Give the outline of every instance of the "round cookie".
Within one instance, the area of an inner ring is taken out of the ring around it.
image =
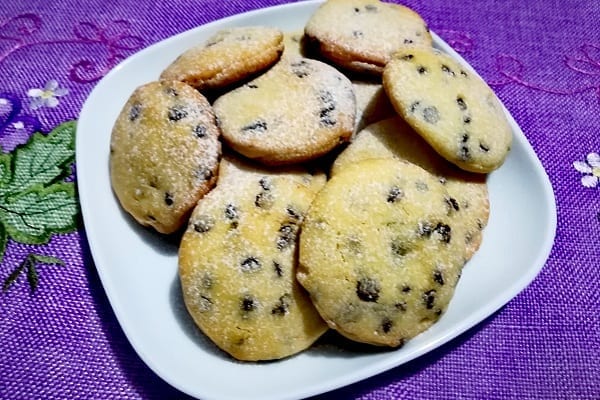
[[[183,235],[179,252],[179,272],[185,304],[198,327],[220,348],[237,359],[250,361],[280,359],[304,350],[326,331],[327,327],[312,304],[308,296],[295,279],[297,260],[297,237],[302,221],[318,187],[305,173],[267,170],[252,167],[248,163],[238,165],[236,160],[230,158],[223,161],[217,187],[200,201],[191,216],[187,231]]]
[[[261,72],[277,62],[283,51],[283,35],[281,31],[275,28],[256,26],[258,27],[238,27],[221,30],[207,40],[205,44],[191,48],[183,53],[162,72],[160,78],[166,80],[177,80],[187,83],[199,90],[213,90],[225,87]]]
[[[110,174],[112,187],[122,207],[142,225],[152,227],[162,233],[173,233],[183,225],[198,200],[214,186],[221,150],[215,118],[209,103],[200,93],[186,84],[175,81],[161,81],[148,83],[136,89],[125,104],[113,127],[110,148]]]
[[[291,164],[314,159],[327,153],[339,144],[348,140],[353,131],[355,115],[355,98],[351,82],[334,68],[322,62],[305,58],[285,57],[267,72],[248,83],[219,97],[213,105],[222,133],[222,137],[233,149],[247,157],[269,165]]]
[[[387,3],[376,0],[328,0],[319,7],[306,24],[305,33],[311,47],[324,57],[336,64],[350,70],[380,75],[384,67],[398,49],[408,44],[428,46],[432,46],[432,38],[424,21],[416,12],[402,5]]]
[[[335,175],[341,172],[347,167],[363,160],[375,158],[395,158],[416,164],[439,178],[449,194],[447,201],[448,207],[448,213],[451,219],[453,228],[453,240],[451,245],[455,247],[457,252],[464,252],[465,261],[471,258],[479,247],[482,239],[482,230],[487,224],[489,216],[489,199],[485,175],[472,173],[461,170],[441,157],[411,128],[399,116],[380,121],[368,126],[357,134],[351,144],[338,155],[331,168],[331,175]]]
[[[377,345],[398,346],[431,326],[447,308],[460,275],[462,261],[452,251],[453,232],[446,205],[447,192],[438,179],[416,165],[392,159],[372,159],[358,163],[333,176],[316,197],[304,221],[300,238],[300,261],[297,278],[309,293],[313,302],[328,325],[353,340]]]
[[[386,67],[383,76],[384,88],[397,112],[443,157],[464,170],[481,173],[491,172],[502,165],[510,149],[512,140],[512,131],[499,101],[493,92],[482,79],[464,69],[459,63],[449,56],[436,50],[423,48],[407,48],[398,52]]]

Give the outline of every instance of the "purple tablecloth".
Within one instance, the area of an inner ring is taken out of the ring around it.
[[[77,205],[72,149],[73,124],[62,124],[77,119],[83,103],[100,78],[125,57],[169,36],[225,16],[281,3],[275,0],[231,1],[201,0],[181,1],[69,0],[35,1],[12,0],[0,4],[0,143],[4,154],[0,155],[0,247],[4,252],[0,268],[0,282],[5,283],[0,296],[0,399],[93,398],[146,399],[187,398],[155,375],[132,350],[113,313],[90,256]],[[320,398],[405,399],[600,399],[600,68],[600,1],[546,1],[408,0],[403,3],[417,10],[435,31],[465,57],[491,85],[518,122],[540,158],[554,187],[558,212],[556,243],[543,269],[531,285],[498,312],[448,344],[416,360],[382,374],[324,395]],[[35,153],[45,146],[62,146],[62,159],[35,160]],[[31,173],[22,163],[54,166],[53,171]],[[20,215],[8,210],[17,200],[24,204]],[[62,139],[52,144],[34,131]],[[34,205],[45,213],[29,214]]]

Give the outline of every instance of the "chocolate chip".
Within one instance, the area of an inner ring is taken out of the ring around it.
[[[199,124],[193,128],[193,132],[198,138],[202,138],[206,137],[206,134],[207,130],[205,126],[201,124]]]
[[[400,311],[405,312],[407,308],[407,303],[404,301],[399,301],[394,304],[395,309],[396,309]]]
[[[196,232],[200,233],[204,233],[209,231],[213,228],[214,224],[214,220],[212,217],[205,215],[201,215],[203,216],[198,217],[196,221],[194,222],[193,227]]]
[[[460,97],[457,97],[456,101],[458,105],[461,110],[466,110],[467,108],[467,106],[463,98],[459,96]]]
[[[259,119],[252,123],[241,128],[242,133],[243,132],[251,132],[249,131],[260,133],[264,132],[268,129],[266,121],[262,120]]]
[[[284,295],[280,297],[274,308],[273,308],[271,312],[273,315],[277,315],[282,316],[288,313],[289,313],[289,309],[291,296],[288,294],[284,294]]]
[[[254,272],[260,269],[261,268],[261,264],[259,260],[257,258],[253,257],[248,257],[241,262],[241,270],[244,272]]]
[[[427,72],[427,68],[423,66],[419,66],[417,69],[418,73],[421,74],[425,74]]]
[[[175,106],[170,108],[168,112],[168,119],[175,122],[187,117],[188,113],[184,106],[182,105],[177,105]]]
[[[436,297],[436,291],[433,289],[423,293],[422,298],[423,301],[427,309],[431,309],[433,308]]]
[[[459,158],[464,161],[468,160],[471,157],[469,148],[465,145],[461,145],[459,149]]]
[[[319,91],[319,98],[322,103],[322,106],[319,113],[319,119],[322,124],[328,126],[334,126],[337,122],[332,114],[336,107],[336,103],[334,97],[331,92],[325,90]]]
[[[468,76],[466,72],[463,70],[461,70],[460,73],[462,76],[466,77]]]
[[[461,142],[463,143],[467,143],[470,137],[468,133],[463,133],[461,137]]]
[[[433,274],[433,280],[437,283],[444,286],[445,282],[441,271],[437,270],[435,270]]]
[[[293,209],[293,207],[289,206],[286,208],[286,212],[289,217],[294,220],[300,221],[302,218],[302,214]]]
[[[438,223],[434,229],[434,233],[435,232],[441,236],[441,241],[445,243],[449,243],[451,239],[451,230],[450,226],[447,225],[442,223]]]
[[[271,193],[267,191],[263,191],[263,192],[258,193],[255,198],[255,203],[254,201],[255,206],[261,208],[265,209],[269,209],[272,205],[274,201],[274,197]]]
[[[251,89],[255,89],[259,87],[255,84],[249,83],[245,85],[247,86],[246,87]]]
[[[425,121],[431,124],[436,124],[440,119],[440,115],[438,109],[434,106],[429,106],[423,109],[423,117]]]
[[[277,262],[274,261],[273,264],[274,270],[278,277],[282,277],[283,275],[283,269],[281,265]]]
[[[213,173],[211,169],[205,166],[200,166],[200,167],[197,172],[197,177],[203,180],[209,180],[213,178]]]
[[[172,194],[171,194],[167,192],[165,194],[164,200],[166,205],[168,206],[172,206],[173,204],[174,203]]]
[[[410,54],[408,54],[401,57],[401,59],[405,61],[408,61],[413,59],[414,57],[414,55]]]
[[[259,180],[259,184],[262,189],[266,191],[271,190],[271,182],[266,178],[268,177],[263,177]]]
[[[401,292],[407,293],[411,291],[412,290],[410,286],[406,285],[404,286],[403,286],[401,290],[403,291]]]
[[[379,297],[379,293],[381,289],[379,282],[377,280],[369,278],[364,278],[357,282],[356,291],[357,296],[363,301],[368,302],[376,302]]]
[[[278,250],[283,250],[291,246],[295,242],[297,229],[296,227],[292,225],[285,224],[280,227],[279,231],[279,235],[276,242],[276,246]]]
[[[429,237],[433,231],[434,227],[431,223],[426,221],[427,222],[419,222],[417,231],[420,237]]]
[[[140,116],[142,107],[140,103],[134,103],[131,108],[129,114],[129,120],[132,121],[136,120],[139,116]]]
[[[401,189],[395,186],[396,187],[392,187],[388,193],[387,200],[388,203],[393,203],[401,199],[404,195],[404,194]]]
[[[306,61],[302,60],[290,64],[292,72],[295,75],[299,78],[303,78],[309,76],[311,71],[310,66]]]
[[[352,31],[352,35],[356,38],[363,37],[364,35],[362,31],[358,31],[354,30],[356,31]]]
[[[360,11],[360,9],[356,7],[354,7],[354,11],[355,13],[359,13]]]
[[[230,226],[232,229],[236,229],[238,227],[239,223],[239,212],[237,208],[233,205],[229,203],[226,207],[224,212],[225,218],[231,221]]]
[[[444,201],[448,207],[450,213],[453,209],[454,211],[458,211],[461,209],[457,200],[451,197],[445,197]]]
[[[246,295],[241,299],[240,303],[240,307],[242,311],[249,312],[256,310],[258,306],[258,302],[251,296],[250,295]]]
[[[165,89],[165,93],[168,95],[175,97],[177,97],[179,95],[177,91],[173,88],[169,87]]]
[[[419,101],[415,101],[410,105],[409,109],[411,113],[414,113],[420,105],[420,103]]]
[[[453,72],[447,65],[442,65],[441,69],[442,69],[443,72],[448,74],[452,76],[455,76],[454,70]]]
[[[471,117],[469,116],[464,116],[463,118],[463,122],[466,124],[470,124],[471,122]]]
[[[489,146],[486,145],[482,143],[481,144],[480,142],[479,147],[483,152],[488,152],[490,150]]]
[[[393,322],[388,317],[384,317],[381,324],[381,328],[384,333],[389,333],[393,326]]]
[[[238,219],[239,217],[239,212],[237,208],[232,204],[228,204],[225,209],[224,213],[226,218],[230,220]]]
[[[404,39],[403,43],[406,44],[412,44],[414,43],[413,40],[409,39]]]

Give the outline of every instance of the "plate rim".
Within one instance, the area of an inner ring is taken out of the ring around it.
[[[504,289],[503,294],[485,308],[464,318],[457,329],[447,331],[436,340],[431,341],[408,357],[399,361],[393,357],[386,358],[365,373],[365,369],[339,376],[335,379],[317,383],[307,390],[294,390],[276,397],[270,396],[260,397],[266,399],[295,398],[299,396],[311,396],[329,391],[364,380],[390,369],[400,366],[425,354],[454,339],[475,326],[501,308],[519,294],[533,281],[543,268],[552,250],[557,226],[556,201],[552,185],[547,173],[529,141],[511,114],[501,102],[503,108],[513,131],[513,141],[518,141],[530,160],[536,165],[535,171],[543,191],[543,198],[548,200],[546,218],[548,226],[534,262],[535,268],[529,270],[509,287]],[[164,372],[133,338],[121,309],[115,306],[114,289],[110,286],[107,269],[100,267],[104,262],[102,252],[96,248],[97,241],[94,235],[90,205],[88,183],[83,183],[88,166],[82,158],[82,140],[76,140],[76,174],[79,187],[79,197],[86,238],[94,264],[99,276],[104,292],[124,334],[136,353],[155,374],[175,388],[192,396],[208,399],[215,398],[219,394],[209,393],[189,387],[173,379],[171,375]],[[129,63],[152,52],[176,42],[185,36],[192,35],[205,30],[218,29],[219,25],[235,25],[235,21],[278,10],[289,9],[291,13],[296,8],[315,7],[323,2],[322,0],[311,0],[302,2],[282,4],[248,11],[212,21],[161,40],[131,55],[117,65],[98,82],[87,97],[80,112],[77,125],[77,138],[81,137],[79,128],[93,122],[91,107],[95,99],[98,88],[109,82]],[[449,54],[463,66],[479,76],[469,63],[436,34],[431,32],[436,45]]]

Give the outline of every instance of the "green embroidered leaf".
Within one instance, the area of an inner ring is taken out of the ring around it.
[[[64,266],[66,264],[60,259],[55,257],[43,255],[33,254],[33,253],[29,256],[36,262],[46,264],[56,264]]]
[[[5,293],[9,289],[12,284],[17,280],[21,273],[25,270],[28,283],[29,283],[31,291],[33,292],[37,289],[39,281],[39,277],[36,264],[51,264],[66,265],[61,259],[55,257],[30,253],[9,275],[4,281],[2,289]]]
[[[6,292],[9,288],[16,280],[24,269],[26,265],[28,258],[26,258],[21,264],[14,269],[4,281],[2,288],[3,292]]]
[[[70,166],[74,160],[75,135],[76,121],[72,121],[61,124],[46,136],[36,132],[25,145],[17,147],[12,154],[12,164],[10,170],[10,181],[2,185],[0,189],[0,196],[7,197],[27,190],[38,185],[47,186],[69,175],[70,171]]]
[[[0,206],[0,217],[4,220],[8,234],[15,240],[22,243],[35,244],[47,243],[53,233],[64,233],[74,230],[76,226],[76,218],[78,211],[78,207],[73,183],[55,183],[48,188],[36,187],[27,192],[13,196],[10,201]]]
[[[0,191],[10,181],[11,177],[10,169],[11,161],[11,155],[2,153],[0,156]]]
[[[35,263],[32,259],[31,255],[26,259],[27,265],[27,279],[30,286],[32,293],[33,291],[34,293],[37,288],[39,279]]]
[[[3,224],[0,221],[0,263],[2,262],[6,247],[8,239],[6,230]]]
[[[76,229],[76,217],[79,211],[73,182],[66,182],[62,180],[71,173],[71,165],[74,161],[75,121],[70,121],[58,126],[49,135],[34,134],[26,144],[18,147],[10,154],[0,154],[0,223],[5,229],[5,235],[19,242],[29,244],[46,244],[53,233],[65,233]]]

